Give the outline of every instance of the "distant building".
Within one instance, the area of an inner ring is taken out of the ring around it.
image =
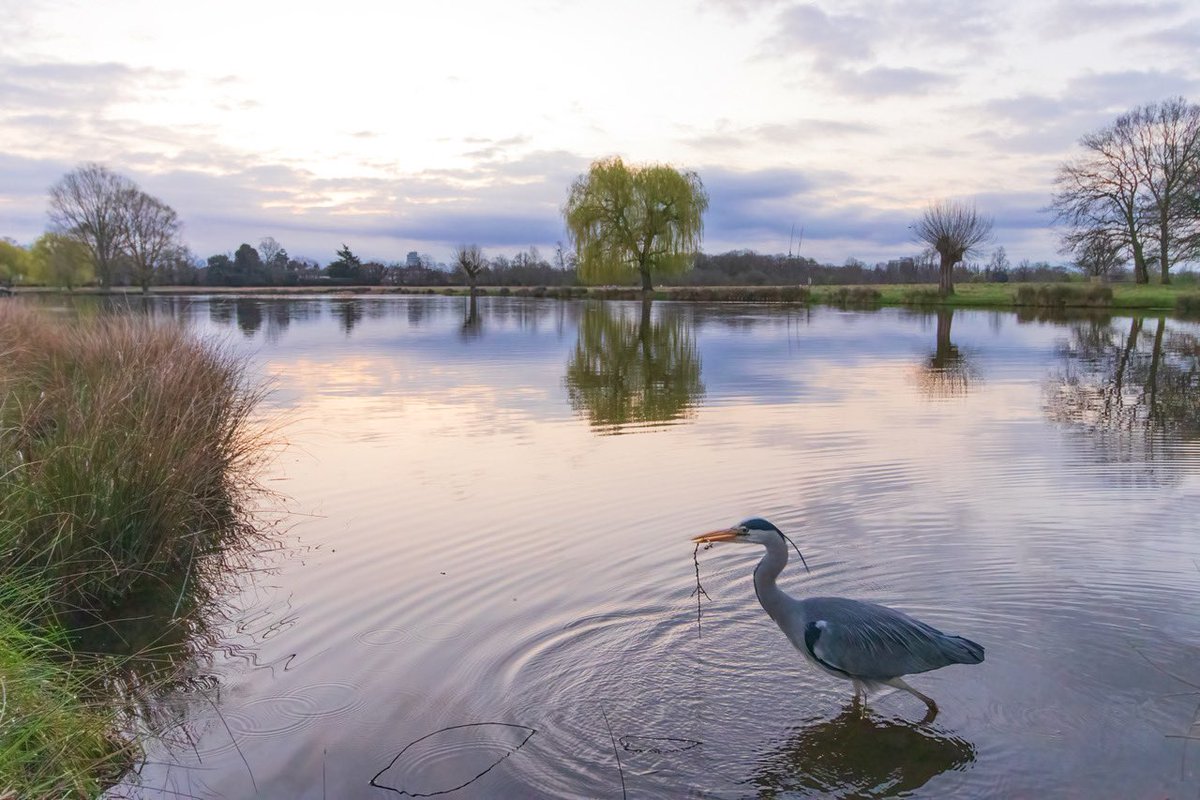
[[[421,266],[421,260],[418,251],[411,251],[407,253],[405,265],[411,268]]]

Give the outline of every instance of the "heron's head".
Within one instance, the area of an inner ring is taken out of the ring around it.
[[[785,537],[779,529],[767,520],[759,518],[750,518],[726,529],[718,530],[693,537],[692,541],[699,543],[733,542],[766,545],[776,541],[782,542]]]
[[[774,525],[763,518],[749,518],[729,528],[710,532],[693,537],[692,541],[698,544],[707,544],[727,542],[757,544],[769,547],[778,544],[790,543],[796,551],[808,572],[807,564],[802,554],[793,542]]]

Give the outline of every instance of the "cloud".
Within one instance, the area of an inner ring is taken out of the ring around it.
[[[712,130],[698,133],[692,132],[680,139],[682,144],[709,154],[716,150],[733,150],[767,146],[794,146],[850,137],[875,135],[881,132],[879,126],[860,121],[817,118],[798,118],[789,120],[734,128],[728,121],[719,122]]]
[[[1064,153],[1083,135],[1109,124],[1120,114],[1144,103],[1194,93],[1200,86],[1200,81],[1186,76],[1154,70],[1128,70],[1109,72],[1089,72],[1070,79],[1062,90],[1054,94],[1027,93],[988,101],[979,109],[981,118],[993,127],[976,138],[1007,152],[1038,153]]]
[[[1173,51],[1189,59],[1194,59],[1196,53],[1200,48],[1200,20],[1194,20],[1185,24],[1173,25],[1150,32],[1140,37],[1139,41],[1149,49],[1159,52],[1166,50]]]
[[[84,110],[93,111],[132,97],[137,93],[150,89],[166,89],[178,84],[183,74],[179,72],[136,67],[114,62],[95,63],[40,62],[22,63],[0,60],[0,108],[37,108],[65,111],[76,114]]]
[[[1182,12],[1183,6],[1178,2],[1080,2],[1076,0],[1063,0],[1046,7],[1042,30],[1044,34],[1057,38],[1074,38],[1087,35],[1098,30],[1126,30],[1131,26],[1159,23],[1165,19],[1173,19]]]
[[[858,96],[875,98],[893,95],[907,95],[924,94],[936,89],[944,89],[954,81],[950,76],[932,71],[909,67],[894,68],[878,66],[861,71],[839,70],[833,74],[834,83],[842,92]]]
[[[951,75],[894,61],[917,41],[945,49],[948,43],[961,48],[966,41],[982,38],[989,31],[978,23],[978,18],[935,4],[916,1],[884,7],[869,4],[856,11],[854,5],[843,5],[838,13],[831,13],[815,4],[794,4],[779,12],[775,31],[765,41],[765,51],[777,58],[806,58],[813,73],[828,80],[832,88],[843,94],[873,98],[897,95],[923,94],[935,89],[947,87],[952,81]]]
[[[846,62],[862,62],[873,58],[873,41],[881,33],[875,18],[850,14],[829,14],[815,4],[798,4],[790,6],[779,13],[776,20],[776,31],[766,41],[766,48],[775,55],[792,56],[799,54],[808,56],[824,71]]]

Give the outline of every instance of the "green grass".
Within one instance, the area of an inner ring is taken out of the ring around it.
[[[40,607],[45,588],[11,581],[0,587],[0,797],[27,798],[95,797],[129,765],[132,745],[117,736],[116,710],[88,698],[93,692],[97,673],[72,661],[60,632],[36,632],[37,622],[48,610]]]
[[[1191,291],[1177,295],[1175,303],[1175,312],[1191,316],[1200,315],[1200,292]]]
[[[265,433],[249,424],[261,392],[248,386],[238,358],[173,326],[138,318],[105,316],[71,321],[13,304],[0,305],[0,708],[0,797],[92,797],[129,762],[130,744],[117,735],[113,674],[101,660],[75,658],[60,623],[87,613],[93,620],[150,596],[171,595],[163,604],[174,618],[204,602],[201,576],[247,540],[250,531],[242,507],[258,489],[253,478],[265,454]],[[164,612],[155,637],[161,641],[185,639],[191,634]]]
[[[653,299],[699,302],[752,302],[845,305],[939,306],[957,308],[973,307],[1015,309],[1025,306],[1049,308],[1106,308],[1132,310],[1177,310],[1182,312],[1200,302],[1200,295],[1192,283],[1181,279],[1177,285],[1094,284],[1077,281],[1043,284],[997,283],[960,283],[949,297],[940,297],[935,284],[894,284],[863,286],[733,286],[659,287],[652,294]],[[613,300],[639,300],[643,295],[637,287],[564,287],[481,288],[480,294],[559,299],[591,298]],[[438,290],[410,290],[416,292],[454,294],[466,293],[461,287]]]

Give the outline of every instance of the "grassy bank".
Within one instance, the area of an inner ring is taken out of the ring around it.
[[[188,579],[200,561],[231,546],[243,533],[242,508],[263,448],[247,423],[259,395],[247,386],[238,358],[190,337],[183,329],[124,316],[73,321],[4,303],[0,307],[0,555],[0,587],[37,587],[0,591],[0,660],[7,698],[21,698],[22,715],[0,718],[0,798],[10,789],[19,797],[89,795],[78,788],[57,793],[47,786],[83,787],[103,778],[128,758],[113,731],[116,710],[99,711],[94,702],[104,678],[96,664],[83,664],[64,649],[58,621],[82,610],[102,615],[136,595],[170,586],[189,592]],[[30,765],[42,765],[49,778],[30,773]]]
[[[1200,312],[1200,289],[1192,285],[1095,284],[1073,282],[1050,284],[990,283],[960,283],[951,297],[938,297],[935,285],[898,284],[863,286],[742,286],[658,287],[654,299],[700,302],[748,302],[845,305],[937,306],[961,308],[1082,307],[1124,310],[1169,311],[1193,314]],[[470,292],[465,286],[433,287],[363,286],[359,287],[154,287],[153,294],[256,294],[278,296],[324,294],[359,295],[380,295],[393,294],[461,296]],[[641,299],[641,290],[631,287],[540,286],[536,287],[479,287],[480,295],[567,299]],[[1037,300],[1038,291],[1054,299],[1049,303]],[[1111,289],[1111,299],[1102,297],[1103,291]]]

